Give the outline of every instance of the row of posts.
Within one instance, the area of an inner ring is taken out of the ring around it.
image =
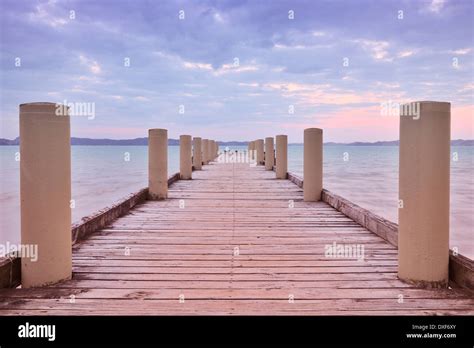
[[[400,115],[399,176],[399,229],[398,238],[399,260],[398,274],[401,279],[425,287],[444,287],[448,286],[450,197],[450,103],[442,102],[423,101],[411,103],[401,110],[418,107],[419,115]],[[323,130],[318,128],[309,128],[304,130],[303,185],[303,201],[308,202],[321,201],[323,186]],[[272,170],[276,160],[276,179],[283,179],[287,178],[287,137],[279,134],[276,138],[276,155],[274,155],[274,142],[272,137],[251,141],[247,147],[252,154],[255,150],[257,164],[264,165],[266,170]],[[370,177],[365,184],[370,185]],[[336,180],[345,180],[342,176]],[[362,185],[359,189],[364,190]]]
[[[419,115],[415,117],[400,116],[399,185],[400,208],[399,213],[399,278],[425,286],[448,286],[449,238],[450,134],[450,103],[440,102],[420,102]],[[68,111],[58,117],[56,103],[30,103],[20,105],[20,154],[21,240],[23,245],[38,245],[39,259],[35,261],[22,257],[22,287],[28,287],[45,285],[70,278],[72,273],[71,242],[71,167],[70,122]],[[304,202],[321,201],[323,184],[323,131],[317,127],[304,130]],[[149,199],[166,199],[168,191],[168,138],[166,129],[149,129]],[[180,139],[180,178],[186,180],[191,179],[193,168],[199,170],[218,156],[217,141],[182,135]],[[258,164],[264,164],[267,170],[272,170],[275,163],[275,155],[273,137],[250,142],[248,150],[254,150]],[[276,135],[276,179],[287,179],[288,153],[288,140],[286,135]],[[336,180],[345,180],[342,176]],[[369,177],[366,185],[370,185]],[[363,184],[358,189],[363,190]]]
[[[321,200],[323,185],[323,130],[316,128],[309,128],[304,131],[304,183],[303,187],[304,195],[304,201],[308,202],[312,202]],[[276,152],[274,145],[274,137],[268,137],[264,139],[258,139],[250,142],[248,146],[249,152],[256,155],[256,161],[258,165],[264,165],[266,170],[273,170],[274,166],[276,179],[286,179],[288,170],[288,139],[286,135],[276,135]]]
[[[166,199],[168,194],[168,133],[166,129],[149,129],[148,139],[149,190],[149,199],[154,200],[159,200]],[[180,180],[191,180],[193,170],[202,170],[202,166],[208,164],[218,156],[218,144],[215,140],[196,137],[193,138],[189,135],[181,135],[179,141],[180,163]]]
[[[286,179],[288,170],[288,139],[287,135],[277,135],[274,142],[274,137],[269,137],[265,138],[265,143],[263,139],[259,139],[249,142],[248,146],[248,150],[251,156],[251,159],[255,161],[259,165],[264,165],[266,170],[272,170],[275,166],[275,175],[276,179]]]

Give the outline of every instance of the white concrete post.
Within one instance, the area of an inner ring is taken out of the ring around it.
[[[276,179],[286,179],[288,170],[288,140],[286,135],[277,135],[276,138]]]
[[[201,170],[202,168],[202,139],[199,137],[194,137],[193,140],[193,165],[195,170]]]
[[[304,201],[317,201],[321,200],[323,179],[323,133],[322,129],[314,128],[309,128],[304,130],[304,176],[303,181]]]
[[[402,106],[402,110],[412,111],[400,117],[399,192],[399,265],[398,274],[401,279],[425,287],[446,287],[448,283],[450,199],[450,103],[425,101],[412,103]]]
[[[168,190],[168,134],[166,129],[149,129],[148,138],[148,155],[149,177],[149,200],[161,200],[167,198]]]
[[[21,244],[37,249],[37,261],[32,257],[21,257],[21,280],[23,288],[36,287],[50,284],[71,278],[72,271],[71,202],[71,158],[70,135],[70,118],[67,106],[51,103],[39,103],[20,104],[20,190],[21,212]]]
[[[181,135],[180,138],[180,179],[184,180],[188,180],[192,179],[192,137],[189,135]]]
[[[265,140],[265,169],[267,170],[271,170],[273,169],[274,161],[274,141],[273,137],[267,137]]]

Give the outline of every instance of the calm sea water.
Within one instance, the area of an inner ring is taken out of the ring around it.
[[[342,146],[325,146],[324,151],[324,187],[394,222],[398,222],[398,146]],[[105,207],[127,195],[147,186],[147,146],[72,146],[72,196],[76,205],[72,211],[73,221],[78,221],[83,217]],[[474,259],[474,147],[452,147],[452,154],[457,153],[457,160],[451,161],[451,247],[457,247],[461,254]],[[9,241],[16,244],[20,240],[19,162],[15,160],[15,155],[20,149],[16,146],[0,146],[0,244]],[[303,146],[292,144],[289,148],[289,170],[302,176],[303,168]],[[179,166],[179,146],[170,146],[168,151],[169,174],[177,173]],[[230,147],[239,150],[245,147]]]

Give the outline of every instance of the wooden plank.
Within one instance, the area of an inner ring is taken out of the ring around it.
[[[391,308],[391,314],[397,314],[398,311],[413,314],[443,314],[443,312],[454,312],[458,315],[473,315],[471,299],[418,299],[408,300],[401,303],[393,299],[296,299],[291,303],[288,298],[263,300],[255,299],[207,299],[201,298],[192,300],[184,298],[184,302],[180,303],[179,297],[172,300],[114,299],[81,299],[75,298],[72,304],[70,298],[48,299],[20,299],[12,298],[1,304],[3,315],[22,314],[26,312],[41,311],[48,315],[61,314],[68,310],[70,314],[91,314],[95,313],[115,315],[119,312],[130,314],[152,315],[161,314],[185,314],[189,315],[218,314],[266,314],[271,313],[292,315],[325,314],[329,312],[335,314],[349,314],[355,311],[378,312],[387,312],[387,307]],[[21,304],[22,310],[17,309]]]
[[[412,299],[461,299],[465,298],[465,293],[446,289],[437,291],[433,291],[422,289],[374,289],[369,292],[365,289],[335,289],[328,291],[324,288],[292,288],[236,289],[231,288],[219,289],[190,289],[186,287],[141,290],[131,289],[81,289],[53,288],[10,290],[0,293],[0,299],[5,299],[4,303],[0,304],[0,308],[7,308],[9,299],[53,299],[62,298],[69,299],[73,294],[76,299],[119,299],[123,298],[149,300],[177,300],[181,294],[188,300],[213,299],[241,299],[250,300],[254,299],[267,300],[288,300],[290,295],[295,299],[313,300],[342,299],[386,299],[397,302],[401,294],[407,302]],[[474,299],[466,303],[474,303]]]

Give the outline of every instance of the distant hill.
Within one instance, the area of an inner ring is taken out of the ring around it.
[[[350,146],[398,146],[400,141],[396,140],[394,141],[388,141],[366,142],[355,142],[347,143],[327,142],[323,144],[326,146],[339,146],[343,145]],[[474,140],[468,140],[458,139],[456,140],[451,140],[451,145],[454,146],[474,146]],[[303,143],[299,143],[300,146]]]
[[[329,142],[323,144],[325,145],[331,146],[334,145],[342,145],[361,146],[396,146],[400,145],[398,140],[395,141],[387,141],[367,142],[359,142],[345,143],[341,143]]]
[[[19,145],[19,137],[15,138],[17,139],[12,140],[1,138],[0,139],[0,145]]]
[[[123,139],[119,140],[113,139],[101,139],[83,138],[71,137],[71,145],[91,145],[89,146],[100,145],[125,146],[146,146],[148,143],[148,138]],[[361,142],[344,143],[328,142],[323,145],[330,146],[346,145],[355,146],[398,146],[399,142],[398,140],[394,141]],[[218,144],[222,146],[247,146],[248,142],[246,141],[219,141]],[[467,140],[459,139],[457,140],[452,140],[450,145],[457,146],[474,146],[474,140]],[[20,138],[18,137],[12,140],[0,138],[0,145],[19,145]],[[179,139],[168,139],[168,145],[179,145]],[[303,145],[300,143],[293,143],[292,145]]]
[[[148,145],[148,138],[122,139],[119,140],[115,139],[101,139],[83,138],[71,137],[71,145],[96,146],[96,145],[119,146],[144,146]],[[242,141],[243,142],[235,141],[228,141],[226,142],[219,142],[219,145],[228,146],[246,146],[248,142]],[[0,138],[0,145],[19,145],[20,141],[19,137],[12,140]],[[179,145],[179,139],[168,139],[168,144],[174,146]]]
[[[456,140],[453,140],[451,141],[451,145],[458,146],[474,146],[474,140],[467,140],[460,139]]]
[[[148,145],[148,139],[146,138],[124,139],[124,140],[105,139],[101,139],[81,138],[71,137],[71,145]],[[174,139],[170,139],[171,142]]]

